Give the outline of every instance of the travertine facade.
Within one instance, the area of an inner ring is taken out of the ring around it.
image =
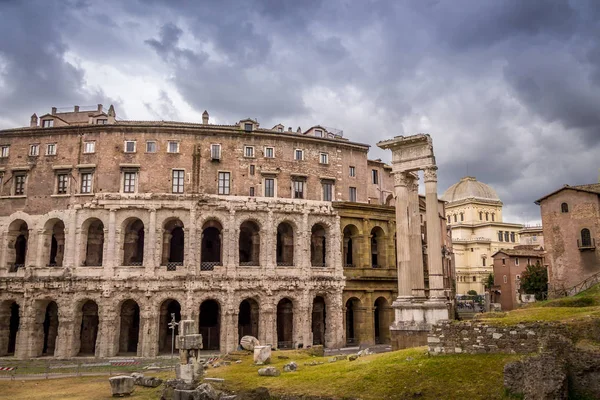
[[[151,356],[170,350],[169,316],[197,321],[205,350],[234,351],[243,335],[256,335],[261,342],[284,348],[322,344],[331,348],[353,343],[388,342],[386,320],[398,284],[379,293],[368,287],[383,269],[395,271],[393,208],[383,204],[390,203],[389,168],[377,161],[367,161],[368,145],[351,142],[318,126],[301,133],[286,132],[281,125],[262,130],[255,120],[243,120],[233,125],[212,125],[206,112],[202,124],[118,121],[113,107],[105,114],[100,106],[94,111],[53,112],[38,118],[34,114],[30,127],[0,131],[0,355],[14,354],[18,357],[95,355],[102,357],[123,354]],[[358,203],[362,208],[363,243],[376,244],[376,250],[364,246],[360,253],[366,262],[355,267],[344,263],[342,219],[355,217]],[[363,300],[366,313],[347,313],[348,300],[357,296]],[[354,286],[352,294],[345,294],[345,270],[365,284]]]

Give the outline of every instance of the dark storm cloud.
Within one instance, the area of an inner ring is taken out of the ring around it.
[[[519,0],[485,1],[476,0],[403,2],[385,1],[364,2],[350,1],[198,1],[134,0],[125,2],[78,1],[62,7],[61,2],[28,3],[1,1],[0,50],[0,106],[11,111],[9,115],[29,115],[33,109],[48,109],[52,104],[99,103],[105,94],[86,86],[86,69],[66,61],[67,52],[98,65],[108,65],[132,76],[153,72],[170,85],[169,93],[160,87],[155,104],[139,98],[140,108],[158,119],[186,118],[174,103],[180,98],[196,112],[206,109],[220,122],[234,122],[245,117],[257,118],[266,128],[281,122],[289,126],[320,124],[342,128],[349,139],[371,144],[394,135],[427,131],[433,135],[442,191],[468,173],[495,187],[506,206],[507,215],[524,220],[539,219],[539,211],[532,201],[564,184],[590,183],[598,177],[600,145],[600,3],[594,0]],[[391,154],[372,146],[371,157],[389,160]]]

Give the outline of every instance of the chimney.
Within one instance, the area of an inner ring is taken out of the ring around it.
[[[288,127],[288,132],[292,132],[292,127]]]
[[[56,107],[52,107],[51,112],[52,115],[56,115],[57,111],[57,108]]]
[[[303,132],[302,131],[300,127],[298,127],[296,132],[299,134]]]
[[[111,104],[108,111],[108,116],[115,117],[116,117],[116,113],[113,105]]]
[[[98,104],[98,112],[102,112],[103,110],[103,106],[102,104]]]
[[[77,105],[75,105],[74,108],[74,112],[79,112],[80,107]]]
[[[38,118],[36,114],[35,113],[31,116],[30,123],[30,127],[37,127],[38,125]]]
[[[206,125],[207,124],[209,123],[209,113],[205,110],[202,115],[202,123]]]

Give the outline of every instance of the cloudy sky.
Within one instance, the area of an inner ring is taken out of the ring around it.
[[[369,157],[388,161],[391,155],[375,147],[376,142],[393,136],[427,132],[433,137],[440,178],[440,193],[467,173],[494,187],[505,204],[505,220],[532,224],[541,218],[533,200],[566,184],[597,183],[600,165],[600,4],[595,0],[513,0],[325,1],[313,0],[191,1],[176,0],[36,1],[0,0],[0,129],[27,125],[31,113],[45,114],[53,106],[114,104],[120,119],[201,121],[201,113],[207,108],[214,123],[232,123],[246,117],[256,118],[267,128],[280,122],[294,129],[318,124],[343,130],[348,139],[373,145]]]

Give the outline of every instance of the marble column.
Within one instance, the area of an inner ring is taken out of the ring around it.
[[[425,169],[424,177],[426,189],[426,211],[427,233],[428,259],[430,298],[433,300],[437,299],[441,300],[445,300],[443,284],[443,276],[441,231],[441,227],[438,209],[437,182],[437,167],[433,166]]]
[[[408,239],[409,235],[409,218],[408,214],[409,198],[409,179],[407,173],[403,172],[399,172],[394,174],[396,201],[396,231],[398,246],[397,253],[398,285],[398,296],[397,301],[410,301],[412,298],[412,279],[410,267],[410,248]]]
[[[411,173],[408,186],[409,194],[408,206],[409,220],[409,236],[410,258],[410,266],[412,278],[412,295],[416,298],[425,299],[424,276],[424,270],[422,248],[421,219],[419,204],[418,186],[419,176]]]

